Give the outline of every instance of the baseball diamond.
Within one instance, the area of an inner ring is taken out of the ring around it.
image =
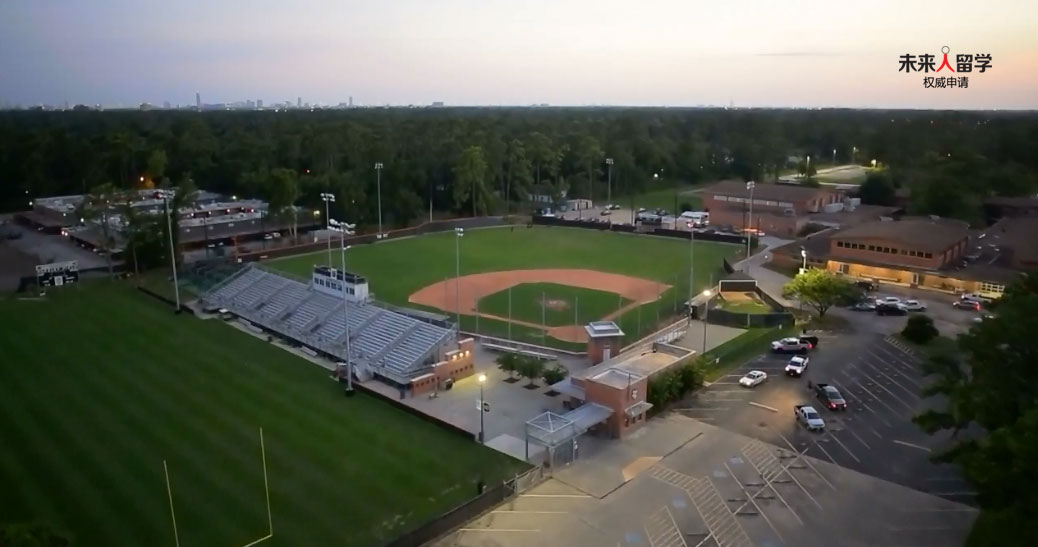
[[[347,269],[369,278],[374,298],[392,304],[454,315],[460,303],[461,330],[581,352],[584,348],[583,329],[572,324],[541,327],[539,303],[532,318],[527,314],[520,318],[514,308],[511,326],[507,319],[507,293],[504,307],[499,306],[496,292],[529,283],[549,283],[613,294],[600,299],[612,302],[601,309],[608,311],[616,304],[616,295],[629,300],[612,319],[620,324],[629,341],[637,340],[677,314],[690,294],[699,292],[720,276],[722,259],[738,253],[739,245],[695,241],[693,291],[689,291],[689,241],[679,239],[558,227],[511,227],[466,230],[459,240],[452,231],[352,247],[347,252]],[[270,267],[298,275],[308,276],[314,265],[327,263],[327,252],[317,252],[268,262]],[[492,283],[475,293],[469,283]],[[488,311],[482,302],[477,316],[476,302],[490,296]],[[600,319],[579,311],[581,322]],[[613,285],[601,281],[611,275]],[[572,310],[557,313],[572,316]],[[541,271],[532,277],[527,271]],[[332,262],[339,263],[337,251]],[[513,307],[517,305],[513,288]],[[567,273],[547,274],[554,270]]]

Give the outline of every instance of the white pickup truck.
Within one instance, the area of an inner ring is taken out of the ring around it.
[[[807,405],[806,405],[796,405],[794,408],[797,421],[802,424],[810,431],[821,431],[825,428],[825,424],[819,413],[812,407]]]

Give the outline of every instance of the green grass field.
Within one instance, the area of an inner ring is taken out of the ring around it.
[[[628,208],[633,204],[633,208],[659,209],[665,209],[672,212],[683,203],[690,204],[696,211],[702,207],[702,197],[696,193],[690,193],[698,187],[684,185],[674,188],[667,188],[648,191],[633,196],[633,201],[631,196],[616,199],[617,204]]]
[[[511,291],[511,318],[540,324],[542,320],[542,307],[544,324],[548,326],[557,326],[579,324],[601,319],[631,302],[614,293],[551,283],[526,283],[515,286]],[[483,297],[479,303],[479,312],[508,317],[509,309],[509,291],[505,290]],[[548,306],[542,306],[542,300],[548,302]]]
[[[762,301],[755,297],[751,299],[747,298],[730,299],[718,298],[716,308],[736,313],[753,314],[766,314],[775,312],[772,308]]]
[[[0,456],[0,522],[43,520],[71,534],[79,546],[175,545],[162,463],[167,459],[181,545],[239,547],[268,533],[258,428],[264,430],[274,537],[260,545],[378,545],[470,498],[481,475],[490,485],[522,469],[523,464],[425,422],[372,397],[359,394],[348,400],[322,369],[218,321],[172,315],[170,308],[123,283],[103,281],[49,291],[46,300],[0,300],[0,327],[5,341],[0,364],[0,439],[4,440]]]
[[[515,227],[468,230],[460,240],[460,269],[462,275],[484,272],[542,268],[580,268],[624,274],[662,282],[673,286],[659,300],[627,312],[619,321],[629,342],[653,331],[659,323],[675,314],[689,294],[689,242],[677,239],[573,228],[543,227]],[[355,247],[348,251],[348,269],[366,276],[377,299],[393,304],[416,307],[408,302],[409,296],[423,287],[456,277],[454,233],[440,233]],[[722,258],[738,252],[739,245],[697,242],[695,246],[695,265],[694,292],[699,292],[720,275]],[[318,252],[269,262],[268,266],[299,275],[309,276],[313,266],[327,261],[326,252]],[[586,344],[572,344],[544,336],[540,329],[513,325],[511,331],[512,339],[566,349],[583,350]],[[509,330],[506,322],[480,318],[477,330],[476,317],[462,315],[462,329],[505,338]]]

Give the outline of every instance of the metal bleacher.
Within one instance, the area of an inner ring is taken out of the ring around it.
[[[314,290],[308,283],[266,270],[253,263],[217,285],[201,299],[210,308],[224,308],[244,319],[316,349],[322,350],[345,361],[346,355],[346,318],[348,313],[350,337],[350,352],[354,363],[367,365],[373,372],[397,383],[407,383],[411,378],[425,373],[441,352],[442,346],[453,339],[455,331],[374,304],[349,302],[345,310],[343,300]]]

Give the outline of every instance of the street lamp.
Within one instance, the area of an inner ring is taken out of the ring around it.
[[[342,286],[343,298],[343,304],[345,331],[346,358],[347,368],[347,383],[346,396],[352,396],[354,392],[352,382],[352,358],[350,346],[350,337],[348,303],[348,298],[346,288],[346,251],[348,247],[345,244],[345,236],[355,234],[354,229],[356,225],[329,219],[329,229],[340,233],[341,241]]]
[[[176,254],[174,246],[174,241],[172,231],[171,214],[170,212],[169,201],[172,196],[172,192],[163,190],[158,193],[164,202],[165,211],[167,218],[167,230],[169,238],[170,253],[173,278],[173,283],[175,291],[176,312],[180,313],[181,305],[176,265]]]
[[[480,406],[479,410],[480,414],[480,426],[479,441],[481,444],[485,444],[484,414],[487,412],[484,399],[484,385],[487,379],[486,375],[481,373],[478,377],[478,381],[480,388]]]
[[[607,166],[607,206],[612,204],[611,197],[611,170],[614,163],[613,158],[606,158],[605,162]]]
[[[855,162],[856,152],[859,150],[855,147],[852,147],[852,154],[851,163],[854,164]]]
[[[326,220],[326,230],[328,230],[331,218],[329,209],[330,203],[335,202],[335,196],[331,193],[321,193],[320,195],[321,199],[325,202],[326,210],[325,216]],[[332,266],[331,247],[331,238],[326,236],[328,249],[328,264],[330,268]]]
[[[803,260],[803,265],[802,270],[806,272],[807,266],[807,253],[806,249],[802,248],[800,253]]]
[[[458,331],[461,332],[460,313],[460,240],[464,234],[464,228],[455,228],[456,242],[456,318]]]
[[[749,209],[746,244],[747,247],[746,252],[746,259],[750,259],[751,245],[752,215],[753,211],[753,196],[755,185],[755,181],[748,181],[745,186],[749,192]]]
[[[833,150],[833,163],[834,167],[836,163],[836,153],[837,151],[835,147]]]
[[[383,168],[383,162],[377,162],[373,165],[377,175],[377,189],[378,211],[378,230],[377,239],[382,239],[383,235],[382,220],[381,195],[380,185],[381,177],[381,172]]]
[[[872,159],[871,161],[871,165],[874,169],[876,167],[877,161],[876,159]]]
[[[708,288],[701,293],[706,299],[704,303],[704,313],[702,321],[703,325],[702,350],[701,356],[706,354],[708,315],[710,298],[712,294]]]

